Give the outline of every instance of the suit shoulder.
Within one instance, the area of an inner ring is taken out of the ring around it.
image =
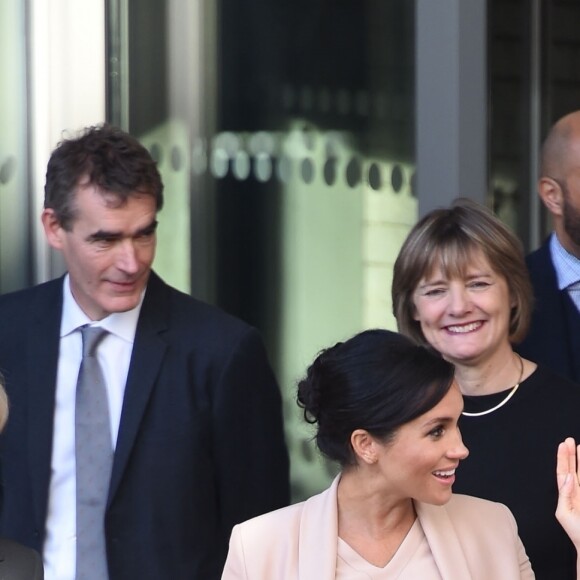
[[[236,525],[234,528],[235,533],[241,535],[244,540],[251,541],[253,545],[262,540],[266,543],[271,543],[273,533],[276,534],[281,529],[298,529],[305,502],[295,504],[272,511],[258,516]],[[288,541],[287,536],[283,541]]]
[[[49,295],[53,293],[58,293],[62,286],[62,278],[61,278],[46,282],[19,290],[14,291],[0,295],[0,308],[8,308],[19,305],[25,305],[38,298],[45,295]]]
[[[148,287],[141,311],[138,329],[152,328],[159,332],[163,340],[182,353],[194,350],[198,353],[205,353],[209,360],[219,361],[220,364],[234,356],[238,362],[252,365],[252,372],[256,372],[256,365],[267,361],[267,355],[261,335],[254,327],[215,306],[208,304],[165,284],[156,276]]]
[[[453,493],[449,502],[445,506],[457,509],[467,508],[472,509],[480,509],[493,508],[493,506],[500,506],[505,507],[503,504],[489,500],[476,497],[464,494]]]
[[[535,264],[544,259],[545,259],[546,255],[545,249],[542,246],[526,255],[525,259],[528,264]]]
[[[544,244],[534,251],[528,254],[525,259],[526,263],[532,282],[536,279],[555,276],[549,245],[549,239]]]
[[[218,328],[227,334],[236,334],[241,335],[254,329],[249,324],[217,307],[202,301],[169,285],[156,277],[152,279],[146,295],[144,307],[156,309],[162,304],[160,298],[164,298],[172,328],[177,329],[186,329],[197,328],[205,331]]]
[[[2,327],[9,332],[14,332],[15,329],[27,326],[26,320],[32,316],[43,316],[47,312],[56,312],[61,308],[62,300],[62,278],[60,278],[34,286],[20,290],[4,294],[0,296],[0,318],[3,324]]]
[[[300,558],[300,550],[301,520],[304,502],[273,511],[251,519],[234,526],[230,537],[228,557],[224,569],[222,580],[228,579],[251,578],[293,578],[298,576],[297,565]],[[325,533],[324,522],[321,522],[321,534]]]
[[[251,326],[235,316],[228,313],[217,306],[202,301],[178,290],[174,288],[170,287],[171,295],[175,305],[176,309],[185,315],[189,315],[198,319],[201,321],[206,320],[213,322],[218,321],[223,324],[229,325],[233,327],[248,328]]]
[[[455,522],[464,522],[472,527],[474,521],[479,521],[483,518],[486,521],[515,521],[511,512],[504,504],[463,494],[453,494],[450,500],[444,507]]]

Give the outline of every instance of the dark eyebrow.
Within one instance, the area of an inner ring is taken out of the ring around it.
[[[463,412],[464,406],[462,405],[460,414],[457,418],[450,416],[445,416],[433,418],[422,425],[423,428],[428,428],[435,425],[442,424],[448,424],[453,423],[458,421],[461,416],[461,412]]]
[[[102,230],[99,230],[87,237],[87,241],[91,242],[98,241],[114,241],[119,240],[126,236],[121,233]],[[128,237],[136,238],[138,237],[152,235],[156,231],[158,224],[157,220],[153,220],[151,223],[144,227],[137,230]]]
[[[438,417],[432,419],[428,421],[424,424],[424,427],[426,427],[437,424],[444,423],[448,423],[453,421],[454,419],[450,417]]]
[[[158,225],[158,221],[157,220],[153,220],[149,225],[142,228],[136,232],[134,236],[136,237],[144,235],[148,235],[153,234],[156,230]]]

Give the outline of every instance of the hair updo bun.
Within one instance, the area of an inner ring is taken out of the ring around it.
[[[386,441],[392,436],[397,428],[430,410],[445,396],[453,381],[453,366],[433,352],[415,344],[401,335],[387,330],[366,330],[344,342],[340,342],[320,353],[308,369],[305,377],[297,385],[297,403],[303,410],[305,421],[317,426],[315,438],[318,447],[323,454],[344,466],[356,464],[356,459],[350,442],[351,434],[357,429],[364,429],[376,438]]]
[[[325,362],[330,356],[333,350],[338,348],[344,343],[340,342],[332,347],[322,350],[312,364],[308,367],[306,376],[298,382],[297,393],[297,403],[302,408],[305,421],[311,424],[319,423],[326,378],[326,371]]]

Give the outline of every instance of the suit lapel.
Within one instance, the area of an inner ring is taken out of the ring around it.
[[[567,321],[567,303],[571,302],[566,292],[558,289],[556,273],[552,261],[548,239],[535,254],[530,255],[526,261],[534,284],[535,303],[534,307],[536,311],[532,322],[533,326],[529,335],[522,343],[522,354],[538,361],[548,360],[552,361],[553,370],[566,375],[573,375],[576,358],[572,351],[570,337],[575,334],[574,330]],[[527,354],[528,342],[532,353]],[[539,351],[541,355],[534,355]]]
[[[167,348],[166,342],[160,337],[160,333],[167,328],[168,288],[155,274],[151,273],[137,327],[125,391],[109,491],[109,504],[116,493],[140,427],[141,422]]]
[[[46,516],[51,469],[54,409],[59,350],[63,277],[40,286],[31,308],[31,327],[28,340],[26,360],[30,361],[27,371],[29,376],[28,409],[30,418],[28,424],[29,464],[34,505],[39,527],[43,527]],[[159,335],[167,326],[168,291],[166,285],[152,272],[139,319],[127,382],[110,486],[109,501],[117,489],[137,434],[148,401],[167,347]]]
[[[419,502],[415,502],[416,511],[434,559],[441,576],[445,580],[465,580],[472,577],[460,542],[445,507],[426,504]]]
[[[337,490],[340,476],[337,476],[329,489],[305,501],[300,523],[298,577],[306,579],[313,578],[317,580],[334,580],[336,572],[338,525]],[[416,511],[434,559],[441,576],[445,580],[466,580],[472,577],[465,555],[454,527],[444,506],[437,506],[415,502]]]
[[[28,361],[28,408],[29,416],[28,427],[29,465],[33,498],[38,525],[43,528],[47,509],[48,491],[50,481],[56,382],[59,350],[63,278],[45,284],[38,292],[32,307],[31,326],[29,330],[27,352],[24,359]]]
[[[336,571],[338,527],[337,492],[339,476],[333,482],[330,488],[320,494],[312,497],[305,502],[300,522],[298,575],[300,579],[334,580]]]
[[[564,307],[567,314],[565,321],[565,325],[567,338],[566,344],[569,350],[568,355],[572,371],[571,375],[577,382],[580,377],[580,346],[580,314],[573,301],[568,294],[566,290],[560,291],[561,299],[564,303]]]
[[[561,361],[553,370],[572,377],[576,380],[580,377],[579,371],[580,357],[575,356],[576,349],[575,338],[577,334],[578,322],[580,316],[567,291],[558,289],[557,275],[552,260],[548,242],[541,247],[541,274],[538,278],[539,282],[538,299],[542,301],[541,307],[544,311],[544,328],[548,328],[554,339],[545,341],[544,348],[548,351],[554,351],[550,358]]]

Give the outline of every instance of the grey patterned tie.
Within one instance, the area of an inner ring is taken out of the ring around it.
[[[76,580],[106,580],[108,576],[104,524],[104,520],[113,456],[107,395],[104,377],[96,355],[96,348],[107,332],[104,328],[85,326],[81,328],[83,347],[83,354],[77,383],[75,423],[76,481]]]

